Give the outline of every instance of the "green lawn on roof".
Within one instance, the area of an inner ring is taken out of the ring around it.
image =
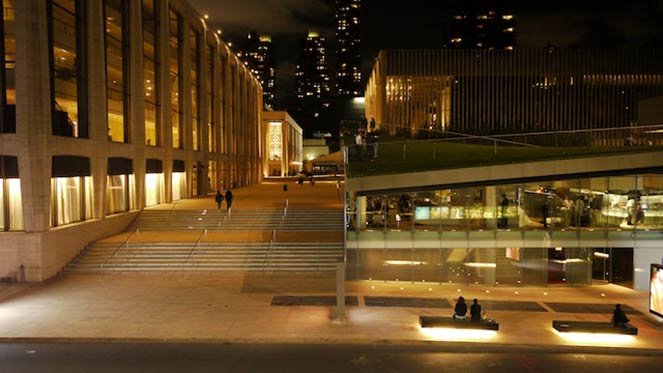
[[[601,147],[533,147],[517,146],[464,144],[459,142],[435,141],[412,141],[399,143],[378,143],[377,154],[373,161],[363,160],[355,160],[359,149],[355,147],[350,147],[350,159],[347,171],[349,177],[353,177],[444,169],[482,166],[489,165],[518,163],[610,154],[647,151],[655,149],[663,149],[661,146]],[[370,153],[370,147],[365,150]]]

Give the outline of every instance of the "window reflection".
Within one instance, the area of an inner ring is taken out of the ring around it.
[[[190,69],[191,89],[191,97],[192,129],[192,142],[193,150],[200,150],[200,139],[201,133],[200,129],[199,114],[200,105],[199,101],[200,97],[199,89],[200,63],[199,53],[200,43],[200,34],[193,30],[190,30],[190,51],[191,65]]]
[[[15,113],[15,58],[14,9],[14,0],[2,0],[3,12],[3,17],[0,21],[0,33],[3,39],[0,45],[0,58],[3,58],[0,62],[0,81],[3,85],[2,90],[0,118],[0,133],[14,133],[16,124]]]
[[[18,231],[24,229],[23,224],[22,195],[21,194],[21,183],[19,178],[0,178],[0,231]]]
[[[207,51],[208,61],[207,66],[206,83],[207,107],[208,133],[208,150],[211,152],[216,152],[217,148],[217,144],[214,117],[215,98],[214,93],[214,73],[215,75],[214,63],[216,55],[212,45],[207,45]],[[215,189],[213,188],[209,190]]]
[[[104,0],[106,47],[106,72],[108,123],[108,139],[115,142],[127,142],[127,125],[128,117],[126,113],[128,99],[124,96],[128,96],[126,73],[127,69],[128,40],[125,36],[127,29],[126,14],[126,2],[122,0]]]
[[[169,10],[169,28],[170,32],[169,43],[170,47],[169,52],[170,56],[169,69],[169,76],[171,88],[171,112],[172,138],[174,148],[182,148],[181,127],[181,120],[180,79],[179,73],[181,69],[180,42],[181,16],[171,9]]]
[[[159,4],[153,0],[143,0],[142,14],[143,22],[143,59],[145,111],[145,137],[146,145],[156,146],[158,143],[157,136],[159,100],[158,79],[159,64],[158,47],[159,23],[157,18],[158,12],[157,6]]]
[[[85,220],[91,217],[91,205],[92,181],[90,176],[77,176],[73,177],[56,177],[51,179],[51,202],[52,226],[58,226]]]
[[[63,136],[88,138],[86,109],[85,54],[85,37],[83,32],[85,23],[84,17],[85,11],[84,2],[80,0],[50,0],[51,29],[52,65],[51,75],[53,80],[52,90],[54,99],[53,106],[53,134]]]
[[[133,179],[133,175],[109,175],[107,178],[108,187],[107,196],[107,204],[108,214],[110,214],[128,211],[133,207],[133,190],[134,184]]]

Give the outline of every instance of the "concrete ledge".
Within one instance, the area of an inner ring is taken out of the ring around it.
[[[386,346],[394,348],[412,348],[419,352],[424,350],[429,351],[500,353],[518,352],[539,353],[568,353],[614,355],[629,356],[663,356],[663,350],[650,348],[605,347],[566,345],[539,345],[509,344],[470,342],[456,342],[421,340],[395,339],[345,339],[323,338],[269,338],[37,338],[0,338],[0,343],[155,343],[173,344],[180,343],[221,344],[274,344],[297,345],[305,344],[314,345],[363,345]]]
[[[472,322],[468,319],[463,320],[455,319],[452,317],[420,316],[419,321],[422,328],[431,328],[436,327],[443,328],[466,329],[495,330],[495,331],[499,330],[499,323],[491,321]]]
[[[638,329],[632,325],[627,323],[625,326],[615,326],[610,322],[598,322],[576,321],[569,321],[553,320],[552,324],[554,329],[560,332],[591,333],[611,334],[632,335],[638,335]]]

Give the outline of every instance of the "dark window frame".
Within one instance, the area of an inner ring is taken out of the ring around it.
[[[161,62],[160,55],[160,27],[161,23],[160,14],[161,5],[159,0],[153,0],[152,22],[154,26],[152,30],[153,36],[153,51],[152,62],[154,66],[154,80],[153,85],[154,87],[153,94],[155,110],[155,132],[156,144],[153,146],[159,146],[163,143],[162,130],[161,132],[162,122],[161,117],[162,113],[162,109],[160,101],[161,94],[160,85]],[[145,28],[143,22],[147,13],[145,9],[145,0],[141,0],[141,32],[144,36]],[[142,49],[143,67],[143,72],[145,68],[145,63],[144,38],[143,41]]]
[[[86,26],[87,22],[86,13],[87,9],[85,0],[75,0],[75,13],[74,15],[76,27],[76,63],[77,95],[78,121],[77,119],[78,134],[78,138],[89,138],[88,97],[88,85],[87,46],[86,40],[87,36]],[[53,0],[47,0],[48,47],[50,84],[52,124],[52,135],[65,136],[57,133],[54,125],[56,116],[55,83],[55,66],[53,52],[54,45],[53,28]],[[56,5],[67,12],[67,10]]]
[[[126,0],[121,0],[120,8],[121,18],[120,22],[122,29],[121,53],[122,55],[122,87],[123,109],[123,119],[124,137],[123,141],[118,143],[131,143],[130,128],[131,128],[130,105],[131,96],[130,91],[131,64],[130,63],[130,25],[131,27],[130,1]],[[106,31],[106,0],[103,0],[102,4],[104,28],[104,60],[106,88],[106,93],[108,96],[108,54],[107,50],[108,44],[108,34]],[[106,121],[108,124],[108,97],[106,97]]]

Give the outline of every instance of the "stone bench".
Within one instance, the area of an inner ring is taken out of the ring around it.
[[[600,322],[578,321],[571,321],[553,320],[553,328],[559,332],[591,333],[613,334],[632,335],[637,335],[638,329],[632,325],[628,323],[623,326],[614,326],[612,322]]]
[[[483,320],[480,322],[471,322],[469,318],[462,320],[451,317],[429,316],[420,316],[419,321],[422,328],[444,328],[467,329],[492,330],[499,331],[499,324],[493,320]]]

